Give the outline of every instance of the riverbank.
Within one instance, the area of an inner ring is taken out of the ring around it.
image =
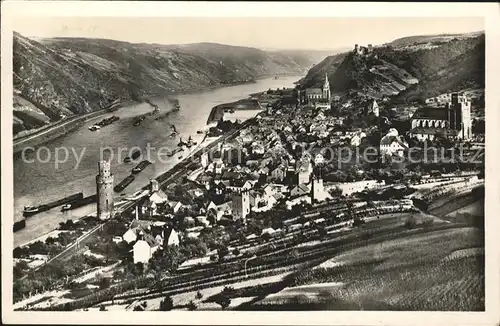
[[[13,140],[13,152],[14,156],[19,155],[24,148],[31,147],[35,148],[65,135],[77,129],[87,122],[100,117],[105,114],[113,112],[128,105],[130,105],[136,101],[124,100],[116,103],[111,107],[92,112],[86,114],[73,117],[65,121],[60,121],[46,126],[32,133]]]
[[[254,84],[226,87],[220,87],[216,90],[178,96],[182,110],[173,113],[163,120],[149,117],[138,126],[132,126],[135,117],[152,112],[152,108],[146,103],[138,103],[117,112],[120,120],[96,132],[89,132],[86,127],[97,121],[88,122],[77,130],[44,145],[47,149],[47,153],[43,152],[41,159],[50,154],[54,158],[60,148],[70,148],[70,156],[56,167],[53,160],[38,160],[32,151],[27,152],[27,158],[31,163],[18,159],[14,160],[14,220],[22,219],[23,207],[59,199],[62,194],[71,194],[82,191],[85,195],[95,194],[95,185],[96,163],[101,155],[101,148],[108,147],[114,149],[137,147],[145,150],[149,148],[176,148],[181,135],[185,140],[190,135],[199,145],[204,135],[198,131],[207,131],[206,120],[213,106],[245,98],[251,93],[290,86],[298,77],[278,80],[266,79]],[[67,212],[61,212],[57,209],[38,214],[30,218],[25,228],[14,234],[14,245],[20,245],[56,229],[60,223],[70,219],[75,221],[96,211],[95,203]],[[169,158],[165,157],[139,174],[126,192],[130,193],[148,184],[149,180],[157,177],[181,161],[182,156],[186,157],[190,151]],[[115,154],[112,160],[112,171],[115,176],[115,182],[123,179],[130,174],[131,164],[126,164]],[[152,98],[151,102],[159,106],[161,112],[158,116],[169,110],[169,105],[167,98]],[[179,135],[175,138],[169,136],[170,125],[175,125]],[[242,114],[241,122],[251,115]],[[232,114],[233,119],[238,114]]]
[[[261,110],[265,109],[261,107],[257,100],[247,99],[242,99],[234,102],[221,104],[214,107],[212,109],[207,120],[207,124],[214,123],[218,121],[224,116],[224,112],[231,110],[237,111],[250,110]]]

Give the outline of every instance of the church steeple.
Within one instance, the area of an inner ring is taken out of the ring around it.
[[[331,95],[329,82],[327,73],[325,71],[325,81],[323,87],[323,99],[330,101]]]

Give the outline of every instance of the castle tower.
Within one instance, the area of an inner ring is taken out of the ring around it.
[[[452,93],[451,98],[451,102],[447,103],[446,105],[448,113],[448,124],[451,130],[456,130],[459,132],[457,136],[463,139],[468,139],[472,137],[472,130],[471,107],[471,102],[464,95],[457,93]]]
[[[250,206],[249,193],[247,189],[242,191],[237,191],[233,192],[232,197],[232,210],[233,220],[240,219],[245,223],[246,221],[246,217],[250,212]]]
[[[325,199],[325,190],[321,173],[321,168],[320,166],[317,178],[314,174],[314,172],[311,176],[311,203],[315,202],[314,201],[314,200],[321,201]]]
[[[331,95],[330,86],[327,73],[325,73],[325,81],[323,87],[323,99],[325,99],[329,102],[331,98]]]
[[[113,185],[114,177],[110,171],[110,162],[106,161],[100,161],[98,164],[99,173],[96,177],[97,197],[97,215],[99,219],[104,220],[108,219],[111,217],[113,210]]]
[[[457,93],[453,93],[451,96],[451,109],[454,119],[455,129],[460,131],[458,137],[464,139],[468,139],[472,137],[472,130],[471,107],[471,102],[464,95]]]

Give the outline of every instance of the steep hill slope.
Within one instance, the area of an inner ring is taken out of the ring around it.
[[[315,56],[297,53],[268,52],[253,48],[237,47],[219,44],[206,43],[183,45],[135,44],[111,40],[76,38],[58,38],[35,41],[15,33],[13,43],[14,69],[14,133],[40,126],[48,122],[56,121],[65,116],[90,112],[101,109],[116,99],[129,99],[138,100],[147,95],[156,94],[168,94],[248,81],[267,75],[282,74],[301,74],[319,60],[320,52]]]
[[[338,93],[357,92],[374,97],[380,97],[387,95],[403,101],[419,100],[445,92],[467,87],[484,87],[484,62],[485,54],[484,33],[471,33],[460,35],[418,36],[400,39],[386,45],[375,47],[371,55],[361,55],[351,52],[327,58],[310,70],[301,83],[305,87],[320,87],[324,80],[324,73],[328,73],[332,91]]]

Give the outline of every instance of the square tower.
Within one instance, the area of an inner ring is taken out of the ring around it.
[[[247,189],[242,191],[237,191],[233,192],[232,197],[232,210],[233,220],[240,219],[244,222],[246,221],[246,217],[250,212],[250,202],[249,193]]]

